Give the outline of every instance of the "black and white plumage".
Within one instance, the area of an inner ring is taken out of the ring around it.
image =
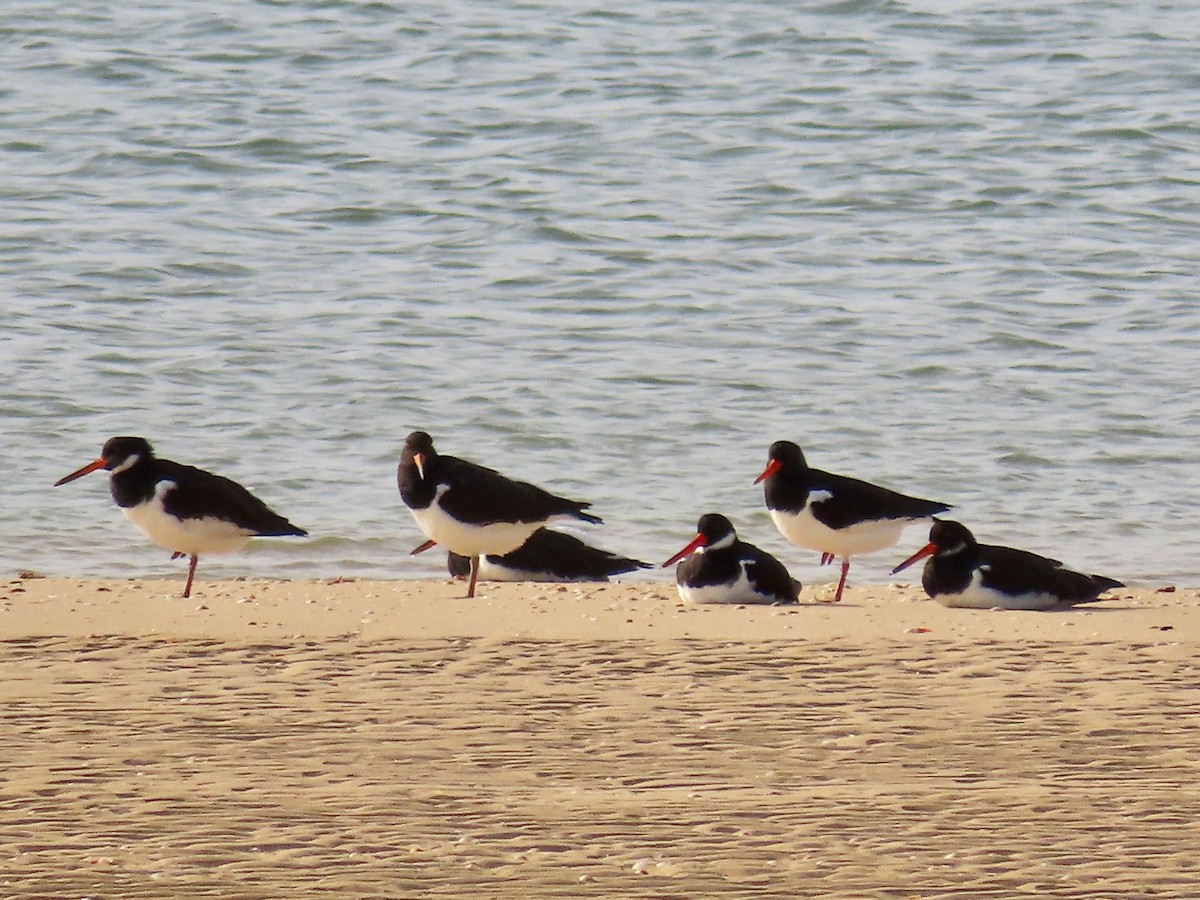
[[[794,545],[822,552],[822,562],[842,557],[841,574],[833,602],[840,601],[852,556],[889,548],[897,542],[905,526],[948,510],[950,505],[906,495],[865,481],[810,468],[800,447],[789,441],[777,441],[770,446],[767,466],[754,482],[763,482],[766,506],[779,531]]]
[[[588,544],[573,535],[540,527],[520,548],[507,554],[481,556],[478,577],[485,581],[520,582],[607,582],[610,577],[641,569],[650,568],[650,564],[631,558],[621,556]],[[449,551],[447,555],[448,572],[455,577],[470,576],[470,561],[468,557]]]
[[[1086,574],[1066,568],[1060,561],[1019,549],[978,543],[971,531],[956,521],[936,520],[931,527],[928,544],[893,570],[893,574],[928,556],[922,575],[922,584],[927,593],[942,606],[980,609],[1041,610],[1095,601],[1106,591],[1125,585],[1105,576]]]
[[[241,550],[253,536],[305,536],[307,532],[289,522],[236,482],[201,469],[156,457],[149,442],[142,437],[120,436],[107,440],[98,458],[55,483],[60,486],[99,469],[109,470],[111,495],[124,514],[152,542],[178,555],[191,557],[183,597],[189,597],[199,554],[230,553]]]
[[[467,597],[473,597],[481,556],[507,554],[521,547],[530,536],[549,521],[570,518],[598,524],[602,519],[584,511],[590,504],[557,496],[529,483],[513,480],[489,468],[452,456],[437,454],[429,434],[415,430],[406,440],[399,462],[397,477],[400,494],[421,530],[430,540],[472,561]]]
[[[784,565],[771,555],[751,544],[739,539],[733,526],[725,516],[709,512],[698,519],[696,537],[662,565],[666,568],[679,560],[676,570],[677,589],[683,602],[699,604],[791,604],[797,602],[801,584],[791,577]]]

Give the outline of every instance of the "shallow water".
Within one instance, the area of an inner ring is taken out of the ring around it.
[[[1192,294],[1200,216],[1200,95],[1191,48],[1200,26],[1183,5],[1023,4],[1017,10],[849,1],[798,13],[754,3],[452,5],[329,2],[160,4],[125,11],[16,2],[4,25],[8,76],[0,96],[0,290],[7,314],[0,349],[8,479],[0,521],[0,566],[62,574],[156,574],[182,571],[121,519],[100,475],[53,491],[51,482],[89,460],[111,433],[145,434],[163,455],[233,476],[314,535],[310,542],[258,541],[243,558],[202,560],[200,574],[425,576],[442,570],[434,555],[406,558],[421,537],[395,491],[394,462],[409,430],[428,429],[442,449],[591,502],[607,524],[590,537],[610,549],[659,563],[690,539],[698,514],[718,510],[807,581],[830,576],[774,532],[753,482],[775,438],[800,442],[814,465],[949,502],[981,539],[1024,546],[1126,580],[1200,580],[1193,525],[1200,496],[1199,317]],[[899,548],[855,564],[852,579],[877,581],[924,539],[912,528]]]

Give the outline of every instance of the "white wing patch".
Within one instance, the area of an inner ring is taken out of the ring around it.
[[[953,608],[1025,610],[1041,610],[1053,608],[1061,602],[1056,596],[1045,592],[1030,592],[1017,595],[1010,595],[982,585],[982,575],[987,566],[980,566],[973,571],[971,581],[963,591],[953,594],[939,594],[934,598],[940,605]]]
[[[744,564],[739,569],[739,576],[732,581],[721,584],[692,587],[677,583],[677,590],[682,600],[689,604],[770,604],[778,602],[777,598],[770,597],[757,593],[749,579]]]
[[[816,519],[812,511],[813,498],[827,492],[811,492],[804,508],[798,514],[772,509],[768,512],[781,534],[793,544],[822,552],[829,552],[841,557],[873,552],[894,546],[908,521],[900,519],[861,522],[841,529],[831,529]]]
[[[474,525],[458,521],[443,510],[440,502],[441,498],[449,489],[448,484],[439,484],[436,489],[435,499],[424,509],[409,509],[411,514],[423,533],[446,549],[465,556],[486,555],[503,555],[518,549],[544,522],[518,523],[499,522],[486,525]]]

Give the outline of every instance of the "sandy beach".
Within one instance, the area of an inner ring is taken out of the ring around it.
[[[0,653],[4,704],[0,897],[567,897],[571,896],[990,897],[1194,897],[1200,889],[1197,822],[1200,818],[1200,589],[1138,588],[1080,609],[1044,613],[946,610],[906,585],[853,588],[838,606],[817,602],[829,588],[806,589],[801,606],[788,608],[682,607],[669,584],[482,585],[475,600],[462,600],[463,585],[440,581],[199,582],[191,599],[180,599],[180,581],[23,578],[0,584]]]

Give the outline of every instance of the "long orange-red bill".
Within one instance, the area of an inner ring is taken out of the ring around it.
[[[761,474],[755,479],[754,484],[758,484],[771,475],[778,471],[782,464],[776,459],[771,459]]]
[[[60,486],[106,466],[104,458],[98,458],[81,468],[55,482],[54,486]]]
[[[706,540],[703,534],[697,534],[695,538],[685,546],[685,547],[662,564],[663,568],[671,565],[689,554],[699,547],[705,545]]]
[[[921,559],[934,553],[937,547],[932,543],[928,543],[909,558],[897,566],[892,570],[891,574],[896,574]]]
[[[436,546],[436,542],[432,540],[426,540],[411,551],[409,556],[414,556]]]

